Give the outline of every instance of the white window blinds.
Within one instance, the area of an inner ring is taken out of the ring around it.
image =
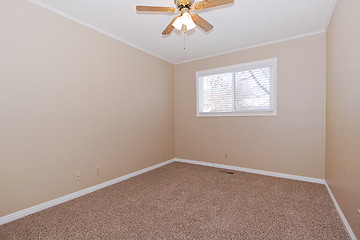
[[[217,69],[209,70],[197,73],[197,100],[198,116],[250,115],[276,115],[276,59],[272,59],[244,64]]]

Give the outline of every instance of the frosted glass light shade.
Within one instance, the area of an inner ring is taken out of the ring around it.
[[[191,16],[188,12],[184,12],[181,18],[182,18],[182,21],[185,26],[186,26],[187,30],[191,30],[191,29],[195,28],[196,25],[195,24],[191,17]]]
[[[172,26],[179,30],[183,29],[182,28],[183,23],[182,22],[182,17],[178,17],[173,23],[172,25],[174,25]]]

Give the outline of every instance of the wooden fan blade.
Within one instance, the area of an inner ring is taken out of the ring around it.
[[[234,0],[206,0],[199,2],[194,5],[195,10],[200,10],[205,9],[222,5],[229,4],[234,2]]]
[[[174,12],[175,10],[175,8],[169,7],[165,7],[149,6],[136,6],[136,10],[139,11],[148,11],[165,12]]]
[[[191,16],[196,25],[197,25],[205,31],[207,32],[211,30],[213,27],[213,25],[212,25],[204,19],[203,18],[196,14],[192,14]]]
[[[172,31],[174,28],[174,26],[172,25],[177,18],[179,18],[179,16],[178,16],[174,18],[164,30],[162,33],[162,35],[169,35]]]

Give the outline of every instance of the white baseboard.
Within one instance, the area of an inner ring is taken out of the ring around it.
[[[2,217],[0,219],[0,225],[13,221],[31,214],[45,209],[76,198],[95,191],[103,188],[120,182],[130,178],[166,165],[175,161],[172,159],[137,171],[120,177],[100,184],[78,191],[64,196],[44,203],[22,210]]]
[[[175,161],[199,165],[214,167],[219,168],[232,170],[251,173],[263,175],[276,177],[290,179],[308,182],[323,184],[325,184],[325,180],[323,179],[307,177],[295,175],[280,173],[273,172],[261,170],[246,168],[227,165],[213,163],[205,162],[190,160],[175,158]]]
[[[324,179],[306,177],[295,175],[279,173],[267,171],[245,168],[227,165],[205,162],[190,160],[175,158],[132,173],[123,176],[88,188],[75,192],[53,200],[28,208],[8,215],[4,216],[0,218],[0,225],[13,221],[31,214],[62,203],[76,198],[95,191],[120,182],[130,178],[155,169],[174,162],[180,162],[213,167],[232,170],[245,172],[269,176],[303,181],[322,184],[325,184],[329,193],[340,216],[352,240],[357,240],[357,239],[345,217],[340,208],[332,192],[328,185]]]
[[[334,196],[330,188],[326,182],[325,183],[325,184],[329,193],[336,208],[341,218],[343,223],[349,234],[352,240],[357,240],[357,239],[350,226],[343,213]]]

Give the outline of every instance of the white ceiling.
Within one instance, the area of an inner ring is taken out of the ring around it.
[[[170,36],[162,36],[162,31],[176,15],[165,13],[137,13],[135,9],[136,5],[169,6],[174,8],[174,0],[28,0],[97,30],[172,63],[178,63],[223,53],[291,38],[313,34],[325,31],[335,6],[337,0],[235,0],[235,3],[197,12],[214,26],[214,29],[207,33],[198,27],[188,32],[185,39],[187,48],[184,52],[184,33],[174,29]]]

